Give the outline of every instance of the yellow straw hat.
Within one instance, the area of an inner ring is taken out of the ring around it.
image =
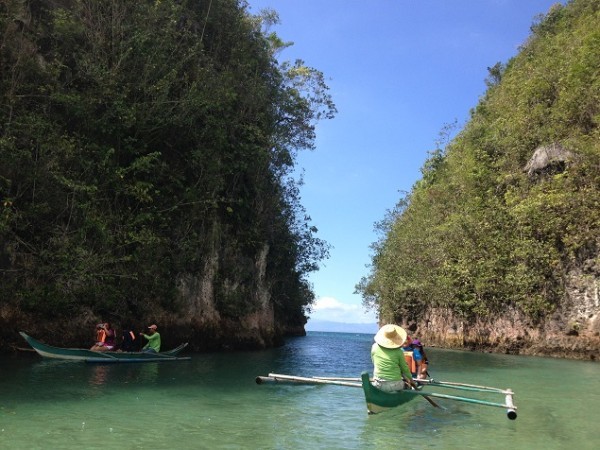
[[[381,327],[377,333],[374,338],[375,341],[379,346],[392,349],[401,347],[405,341],[407,337],[407,332],[402,328],[396,325],[390,324]]]

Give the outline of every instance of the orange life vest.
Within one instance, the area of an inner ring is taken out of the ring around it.
[[[99,329],[97,333],[96,343],[97,342],[104,343],[106,339],[106,331],[103,329]]]
[[[415,374],[417,370],[416,363],[413,357],[413,352],[411,351],[404,351],[404,356],[408,366],[411,373]]]

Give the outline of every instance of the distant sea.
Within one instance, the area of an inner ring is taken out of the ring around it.
[[[345,323],[310,319],[305,327],[306,331],[317,332],[331,332],[352,333],[375,334],[379,328],[377,323]]]

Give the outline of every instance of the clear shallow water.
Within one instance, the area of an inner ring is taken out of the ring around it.
[[[504,409],[438,400],[445,410],[433,408],[425,400],[417,399],[404,406],[373,416],[367,416],[362,390],[348,387],[322,386],[256,385],[254,378],[271,372],[307,376],[341,376],[356,377],[364,370],[372,371],[369,354],[373,336],[336,333],[311,333],[307,337],[290,339],[283,348],[258,352],[215,354],[192,354],[192,361],[114,365],[88,365],[80,363],[44,360],[36,355],[0,358],[0,449],[205,449],[504,449],[600,449],[600,363],[428,349],[432,375],[435,379],[509,388],[515,390],[519,416],[516,421],[508,421]]]

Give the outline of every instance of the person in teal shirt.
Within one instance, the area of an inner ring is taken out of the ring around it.
[[[157,331],[157,325],[154,324],[148,327],[150,334],[141,333],[139,334],[148,340],[147,344],[142,348],[142,352],[156,353],[160,352],[161,344],[161,339],[160,335]]]
[[[381,327],[374,338],[375,342],[371,349],[371,356],[374,366],[374,380],[373,384],[380,389],[389,392],[401,390],[405,388],[405,382],[416,389],[416,384],[413,379],[409,368],[404,356],[404,352],[402,347],[407,337],[407,332],[402,328],[396,325],[389,324]]]

